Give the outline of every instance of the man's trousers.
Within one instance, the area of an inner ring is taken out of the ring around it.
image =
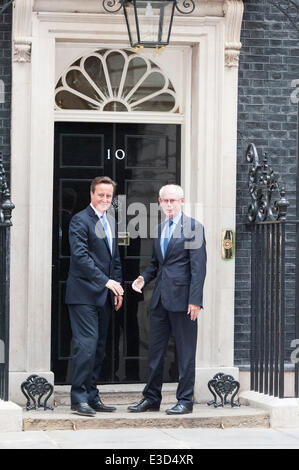
[[[143,395],[154,405],[159,406],[162,398],[161,392],[163,380],[163,367],[170,333],[174,337],[178,359],[179,381],[176,396],[178,403],[182,404],[192,410],[193,406],[193,397],[195,377],[195,359],[197,339],[197,320],[193,321],[186,312],[172,312],[165,309],[160,300],[158,305],[155,309],[151,310],[150,323],[149,367],[149,376],[147,384],[143,391]]]
[[[68,306],[73,337],[73,343],[74,351],[72,361],[72,376],[71,399],[71,404],[84,403],[95,403],[98,399],[98,393],[97,384],[105,355],[106,341],[112,308],[110,296],[108,296],[106,302],[103,307],[99,307],[91,305],[75,305],[69,304]]]

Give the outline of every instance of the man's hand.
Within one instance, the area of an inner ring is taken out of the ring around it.
[[[197,305],[189,304],[188,306],[188,310],[187,314],[190,315],[191,320],[195,321],[198,317],[201,307]]]
[[[144,283],[144,278],[142,276],[138,276],[138,277],[132,284],[132,289],[137,292],[142,293],[142,288],[144,287],[145,281]]]
[[[111,279],[106,283],[106,287],[110,289],[116,296],[122,296],[124,292],[124,291],[120,283],[114,280],[111,280]]]
[[[115,311],[117,311],[121,308],[123,301],[123,297],[121,296],[115,296],[114,299],[114,305]]]

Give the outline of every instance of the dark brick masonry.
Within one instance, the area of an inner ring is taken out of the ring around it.
[[[0,151],[3,152],[4,157],[5,169],[6,170],[8,179],[9,179],[9,173],[10,163],[9,159],[10,151],[10,139],[11,117],[11,62],[12,46],[11,41],[12,19],[12,7],[10,6],[0,17]],[[0,0],[0,8],[6,4],[8,0]],[[3,88],[4,86],[4,92],[2,95]]]
[[[266,151],[273,170],[280,175],[280,181],[286,184],[287,196],[290,203],[288,217],[296,218],[296,137],[297,105],[292,103],[290,99],[293,89],[291,81],[299,79],[299,34],[284,15],[267,0],[245,0],[241,39],[243,45],[240,56],[238,115],[238,136],[236,248],[235,337],[235,365],[249,365],[250,357],[250,268],[251,248],[250,235],[245,225],[249,197],[247,180],[248,174],[248,165],[245,161],[245,151],[248,143],[255,142],[261,157]],[[290,347],[290,342],[294,337],[293,329],[295,308],[295,284],[294,280],[295,234],[288,231],[286,253],[287,262],[286,275],[287,316],[286,323],[286,346]],[[286,357],[290,357],[287,351]]]

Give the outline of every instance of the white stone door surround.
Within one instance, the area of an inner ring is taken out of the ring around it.
[[[50,367],[51,345],[51,279],[54,121],[57,117],[54,110],[55,62],[57,46],[60,42],[129,47],[126,28],[122,14],[110,15],[103,13],[74,13],[62,10],[63,5],[71,2],[52,0],[52,5],[60,3],[60,11],[31,11],[50,3],[45,1],[17,0],[14,9],[14,59],[13,63],[11,184],[12,198],[15,206],[11,239],[10,358],[10,400],[24,404],[24,398],[20,391],[20,384],[33,372],[54,381]],[[243,4],[240,0],[216,1],[198,2],[204,9],[194,15],[175,17],[171,40],[174,47],[186,46],[192,51],[190,80],[188,85],[191,89],[186,99],[189,110],[183,121],[182,151],[184,159],[182,179],[187,201],[193,203],[189,211],[205,224],[208,256],[207,275],[204,294],[204,311],[200,314],[196,369],[197,374],[195,395],[196,401],[205,401],[211,397],[206,383],[219,370],[233,374],[238,380],[238,369],[233,367],[234,337],[234,261],[222,261],[221,256],[221,233],[224,228],[235,229],[235,207],[238,53]],[[93,0],[86,0],[86,6],[93,4]],[[160,118],[151,116],[152,122]]]

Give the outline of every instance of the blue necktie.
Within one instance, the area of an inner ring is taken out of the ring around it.
[[[168,224],[168,228],[166,229],[165,236],[163,244],[163,253],[165,259],[166,252],[171,236],[171,228],[173,224],[173,220],[171,219],[169,219]]]
[[[100,217],[103,228],[105,232],[106,236],[109,246],[109,247],[112,254],[112,243],[110,238],[110,234],[108,228],[106,217],[103,215]]]

